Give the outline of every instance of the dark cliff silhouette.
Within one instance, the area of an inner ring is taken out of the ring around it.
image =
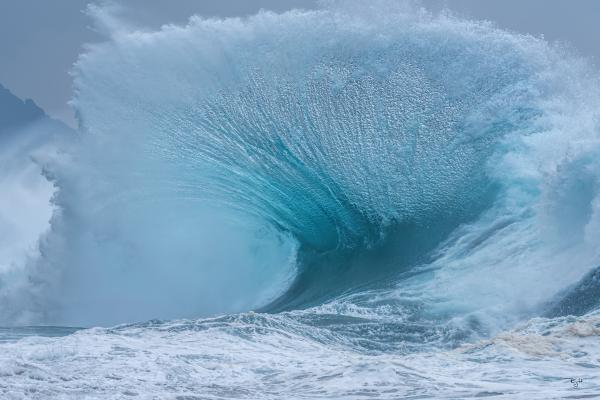
[[[51,118],[31,99],[23,100],[16,96],[0,83],[0,137],[14,134],[18,134],[34,124],[40,123],[45,127],[44,131],[50,131],[54,134],[66,132],[72,132],[71,128],[61,122]]]

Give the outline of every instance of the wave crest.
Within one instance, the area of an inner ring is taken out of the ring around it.
[[[511,256],[493,247],[498,220],[518,221],[510,240],[536,246],[534,237],[543,230],[542,216],[554,213],[543,201],[554,201],[544,174],[556,175],[558,160],[583,157],[572,143],[598,136],[597,112],[590,110],[598,95],[574,96],[577,86],[591,82],[585,64],[535,38],[506,33],[487,24],[460,20],[446,15],[437,16],[403,7],[330,4],[317,11],[263,12],[249,18],[217,20],[193,17],[187,26],[166,26],[155,32],[115,30],[107,42],[91,46],[76,65],[76,105],[83,132],[73,163],[58,173],[59,203],[63,211],[54,233],[72,250],[49,250],[45,262],[62,267],[65,287],[76,287],[89,276],[102,276],[108,284],[92,291],[103,301],[109,284],[119,280],[117,295],[129,298],[130,286],[153,293],[186,289],[178,303],[211,304],[208,308],[189,307],[188,314],[238,310],[263,304],[284,293],[274,308],[303,307],[363,284],[398,275],[418,265],[440,263],[468,265],[482,247],[504,259]],[[239,286],[232,305],[212,290],[210,296],[200,294],[209,287],[228,284],[243,269],[253,282]],[[578,223],[588,225],[595,216],[595,191],[582,193],[590,210]],[[216,253],[204,241],[216,229],[228,244]],[[171,304],[158,315],[148,306],[151,316],[182,317],[179,305]],[[76,296],[89,296],[77,290],[64,297],[67,309]],[[131,306],[131,315],[144,317],[143,304]],[[561,133],[577,119],[579,130],[571,135]],[[89,266],[111,266],[98,275],[89,273]],[[461,275],[449,267],[434,280],[452,273],[455,280]],[[589,182],[597,180],[596,168],[581,165],[591,173]],[[568,156],[561,146],[566,142],[572,151]],[[173,280],[166,286],[160,280],[164,275]],[[180,279],[199,285],[197,290]],[[448,252],[438,258],[440,248]]]

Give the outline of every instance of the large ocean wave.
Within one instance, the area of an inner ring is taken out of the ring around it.
[[[54,189],[50,230],[39,239],[39,251],[0,271],[0,325],[55,324],[63,327],[0,328],[0,393],[7,398],[269,398],[451,398],[484,397],[538,399],[598,395],[600,185],[600,82],[596,70],[569,49],[539,38],[502,31],[487,23],[468,21],[446,14],[432,14],[409,3],[379,2],[328,2],[315,11],[265,12],[239,20],[192,17],[186,26],[167,25],[156,31],[134,30],[103,6],[89,10],[108,37],[103,43],[89,45],[73,69],[80,136],[66,144],[54,161],[44,162],[45,175]],[[78,330],[64,326],[106,326],[126,322],[119,327]]]
[[[597,265],[599,149],[598,74],[570,50],[534,37],[501,31],[488,23],[466,21],[446,14],[434,15],[411,5],[383,2],[372,5],[331,2],[314,11],[262,12],[248,18],[219,20],[193,17],[186,26],[167,25],[156,31],[129,30],[101,8],[91,9],[98,23],[108,28],[107,41],[89,46],[75,66],[75,99],[81,134],[48,174],[58,188],[51,231],[42,240],[40,261],[27,267],[31,279],[17,291],[5,277],[3,320],[95,325],[163,318],[193,317],[252,310],[272,312],[301,310],[308,315],[355,313],[405,327],[392,330],[401,336],[410,325],[422,333],[418,340],[460,341],[472,335],[487,335],[521,320],[545,313],[558,295]]]

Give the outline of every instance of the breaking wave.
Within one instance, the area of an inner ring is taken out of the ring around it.
[[[401,4],[381,2],[371,5],[331,2],[314,11],[263,12],[243,19],[206,19],[193,16],[186,26],[167,25],[154,32],[123,29],[98,8],[95,17],[111,27],[106,42],[89,46],[75,66],[75,100],[82,135],[50,173],[59,188],[51,231],[42,241],[42,256],[34,269],[30,289],[38,301],[27,301],[28,313],[39,320],[88,325],[161,318],[192,317],[257,309],[269,312],[292,311],[313,317],[338,313],[400,324],[399,333],[418,325],[419,339],[446,340],[493,332],[522,319],[542,314],[554,297],[598,264],[599,102],[598,77],[588,65],[570,51],[537,38],[502,31],[487,23],[467,21]],[[18,315],[24,306],[14,298],[9,316]],[[441,321],[454,327],[441,333],[430,330]]]

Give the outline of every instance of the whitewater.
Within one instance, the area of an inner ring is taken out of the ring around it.
[[[564,44],[502,30],[492,24],[425,10],[413,2],[323,2],[318,10],[295,10],[279,14],[265,10],[245,18],[209,19],[194,15],[186,25],[166,25],[155,31],[136,29],[118,19],[110,5],[90,7],[89,12],[106,41],[88,45],[73,68],[75,85],[73,101],[79,123],[78,137],[56,142],[61,151],[41,164],[41,174],[54,188],[47,200],[54,213],[34,252],[0,271],[0,397],[4,399],[143,399],[464,398],[543,399],[600,397],[600,78],[596,68]]]

